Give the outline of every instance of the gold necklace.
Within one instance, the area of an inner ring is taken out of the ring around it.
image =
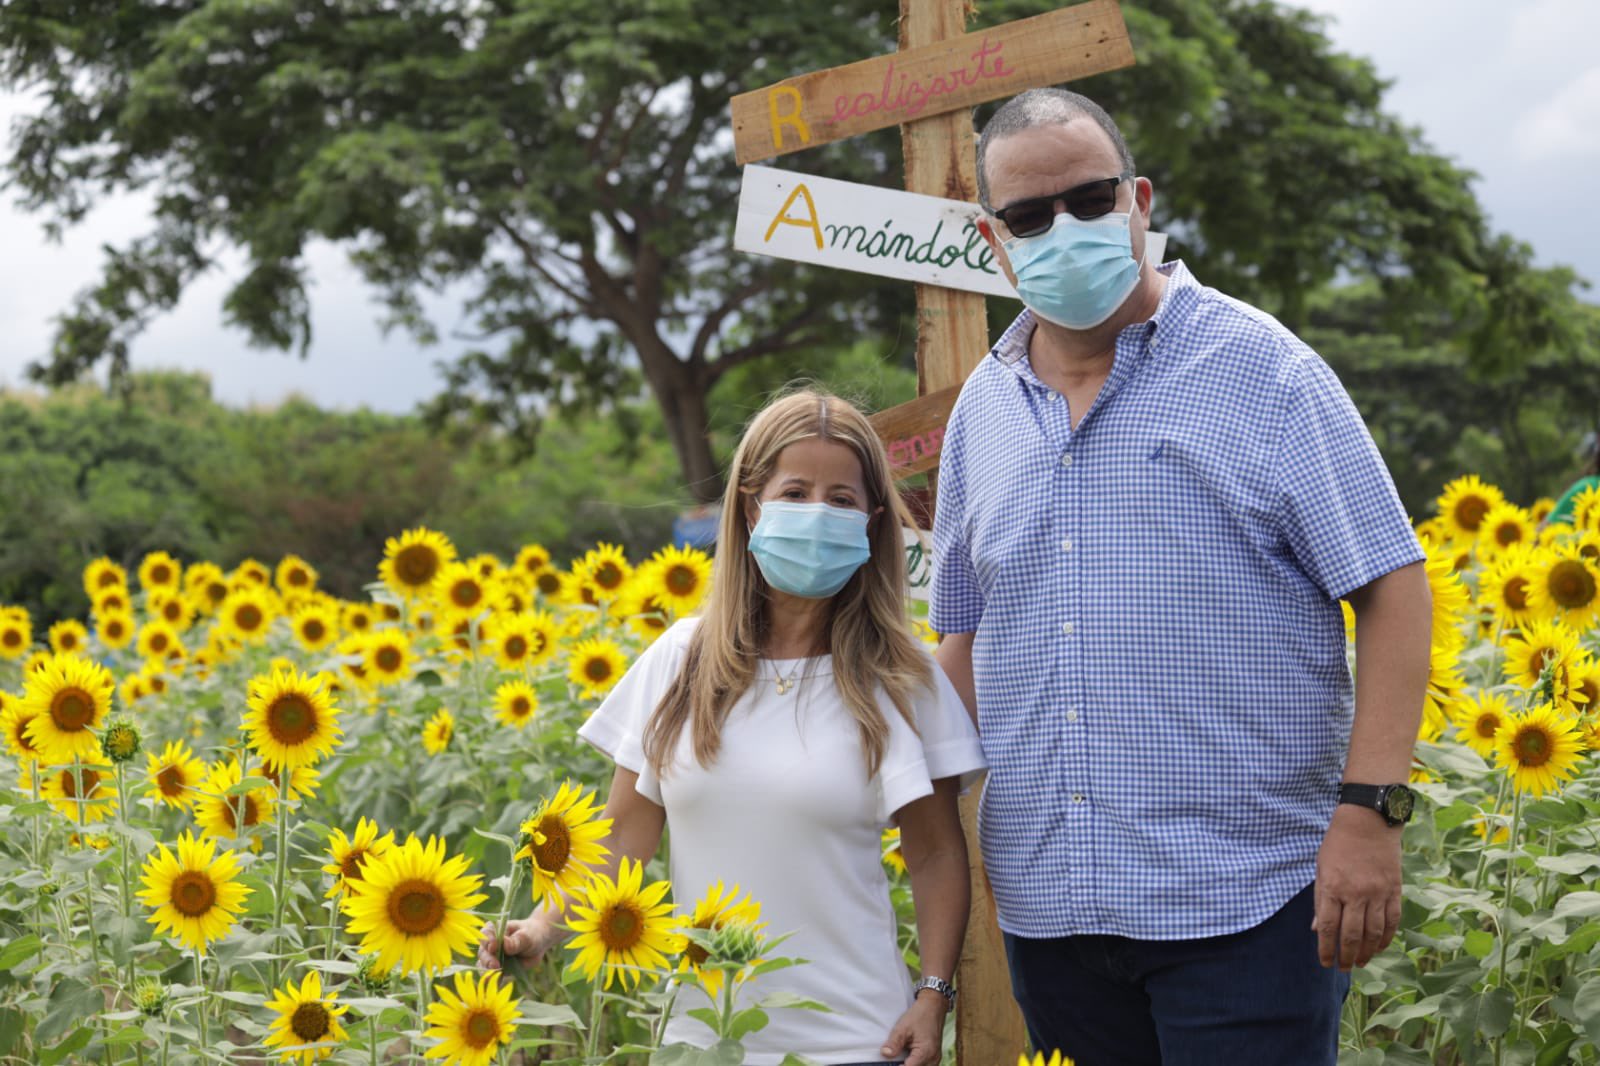
[[[801,659],[787,677],[778,673],[774,666],[774,679],[779,696],[786,695],[791,688],[795,685],[797,677],[805,661]]]

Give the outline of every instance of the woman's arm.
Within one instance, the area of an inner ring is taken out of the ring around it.
[[[658,850],[665,822],[665,810],[636,791],[636,772],[617,766],[606,806],[601,816],[613,820],[610,832],[601,842],[610,849],[609,859],[595,870],[614,879],[623,856],[642,864],[648,862]],[[565,938],[566,931],[562,925],[563,909],[558,899],[546,898],[527,919],[508,921],[503,945],[497,943],[494,923],[486,924],[482,931],[478,954],[479,966],[486,969],[499,969],[501,953],[532,963]]]
[[[910,875],[919,939],[922,974],[953,982],[968,918],[970,893],[967,851],[957,808],[958,779],[948,778],[934,781],[934,793],[906,805],[896,814],[901,830],[901,850]],[[947,1007],[944,997],[934,990],[922,990],[910,1010],[898,1021],[882,1051],[887,1056],[906,1054],[906,1066],[935,1066],[940,1060],[942,1030]]]

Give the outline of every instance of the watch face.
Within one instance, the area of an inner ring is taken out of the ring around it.
[[[1412,790],[1404,786],[1395,786],[1387,791],[1384,801],[1385,813],[1387,817],[1395,821],[1404,822],[1409,820],[1414,810],[1415,796]]]

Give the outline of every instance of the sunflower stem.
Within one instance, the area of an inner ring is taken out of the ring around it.
[[[33,868],[42,875],[43,835],[43,824],[37,811],[31,817],[32,822]],[[42,759],[34,762],[30,772],[32,799],[36,807],[41,800],[40,779],[42,771]],[[37,893],[32,893],[35,933],[43,941],[44,914],[41,896]]]
[[[1473,885],[1474,892],[1480,891],[1487,867],[1488,845],[1492,844],[1495,828],[1485,820],[1485,847],[1479,850],[1478,866]],[[1500,786],[1492,812],[1497,815],[1503,805],[1506,791],[1510,782],[1509,776],[1501,776]]]
[[[600,987],[597,983],[592,986],[588,1028],[585,1037],[585,1051],[584,1060],[586,1064],[593,1060],[598,1051],[599,1037],[599,1030],[602,1018],[603,1001]],[[602,972],[609,972],[610,963],[604,963],[601,968]],[[601,976],[597,972],[596,981]]]
[[[369,1032],[368,1037],[368,1045],[370,1066],[379,1066],[378,1035],[376,1014],[370,1014],[367,1019]]]
[[[1514,793],[1512,817],[1508,842],[1506,885],[1499,925],[1500,943],[1500,954],[1497,987],[1506,986],[1506,970],[1511,916],[1517,868],[1517,847],[1520,821],[1522,793],[1519,788]]]
[[[418,1038],[417,1042],[413,1047],[413,1061],[422,1062],[425,1057],[421,1053],[422,1034],[427,1030],[426,1016],[428,1001],[428,993],[427,970],[419,969],[416,976],[417,990],[417,1020]]]
[[[512,853],[509,880],[504,895],[503,906],[496,924],[496,936],[497,956],[504,962],[504,937],[515,895],[520,886],[523,863],[516,858],[517,849],[513,848]]]
[[[289,788],[292,777],[292,769],[286,764],[279,764],[279,794],[277,836],[274,889],[274,914],[272,934],[276,950],[270,967],[271,977],[269,987],[276,989],[280,974],[283,918],[285,906],[285,882],[287,862],[287,831]]]
[[[200,1033],[200,1042],[202,1053],[209,1045],[209,1040],[207,1010],[208,991],[205,984],[203,973],[203,955],[200,947],[195,947],[195,973],[196,983],[203,994],[196,1004],[197,1020]]]
[[[133,920],[131,879],[128,850],[130,846],[124,763],[115,764],[115,777],[117,786],[119,815],[124,831],[120,854],[121,896],[123,916],[129,923]],[[134,996],[136,971],[134,961],[130,950],[126,976],[126,993],[130,999]],[[143,1057],[141,1048],[139,1058]]]

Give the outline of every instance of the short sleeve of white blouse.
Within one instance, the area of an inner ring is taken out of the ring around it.
[[[829,1004],[835,1014],[774,1009],[768,1027],[746,1038],[748,1064],[774,1066],[790,1052],[825,1062],[875,1061],[893,1023],[911,1003],[910,979],[898,950],[895,919],[881,858],[881,833],[902,806],[932,792],[933,780],[957,776],[965,787],[985,766],[976,733],[956,692],[930,657],[932,683],[914,702],[915,732],[885,697],[881,704],[890,733],[878,773],[868,777],[855,722],[835,689],[830,658],[761,662],[756,683],[730,710],[718,758],[707,768],[695,763],[685,734],[665,773],[658,777],[646,765],[641,744],[645,726],[682,663],[695,622],[687,619],[673,627],[644,652],[578,734],[639,775],[637,791],[665,808],[671,840],[671,876],[679,909],[687,909],[713,882],[736,883],[762,906],[762,918],[773,933],[794,932],[781,951],[811,962],[762,976],[758,997],[785,990]],[[710,1030],[680,1012],[704,1004],[695,992],[681,997],[666,1038],[704,1045],[715,1042]],[[773,680],[793,674],[799,682],[782,694]]]

